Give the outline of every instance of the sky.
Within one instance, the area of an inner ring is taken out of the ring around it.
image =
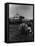
[[[21,5],[9,4],[9,18],[11,18],[18,15],[16,14],[19,14],[19,16],[24,16],[24,17],[29,19],[33,19],[33,6],[31,5]]]

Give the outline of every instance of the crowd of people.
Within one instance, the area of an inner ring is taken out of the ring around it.
[[[19,34],[16,34],[16,37],[19,41],[24,41],[25,40],[25,41],[32,41],[33,40],[34,31],[33,31],[33,20],[31,21],[24,20],[24,17],[21,16],[19,17],[19,21],[16,20],[16,21],[9,21],[9,24],[12,24],[13,23],[14,24],[15,23],[16,26],[16,23],[17,23],[17,25],[19,24],[19,28],[18,28],[19,30],[18,31],[20,32]],[[15,20],[15,19],[14,19]],[[16,31],[17,31],[17,30]]]

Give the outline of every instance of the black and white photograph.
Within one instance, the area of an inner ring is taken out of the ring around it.
[[[23,3],[25,4],[21,3],[6,3],[5,6],[5,42],[10,43],[23,42],[34,42],[34,4],[27,4]]]

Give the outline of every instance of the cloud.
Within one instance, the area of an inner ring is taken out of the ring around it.
[[[9,15],[10,19],[12,17],[14,17],[18,12],[19,16],[23,16],[30,19],[33,18],[33,6],[25,5],[14,5],[10,4],[9,7]]]

